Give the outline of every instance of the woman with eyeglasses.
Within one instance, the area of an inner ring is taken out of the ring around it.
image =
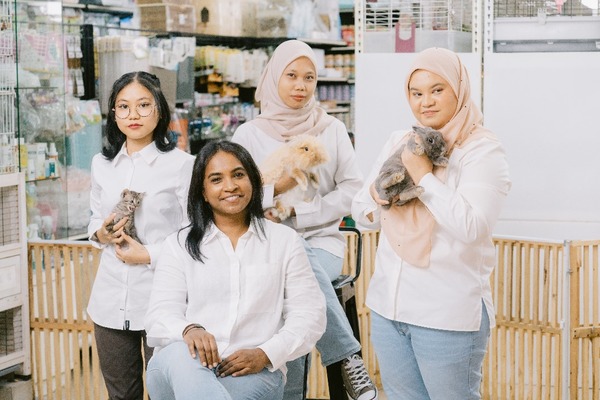
[[[156,261],[167,236],[188,224],[187,213],[187,196],[195,157],[176,148],[176,141],[168,135],[170,110],[157,77],[146,72],[131,72],[122,76],[114,83],[109,99],[105,143],[101,153],[92,158],[91,220],[88,227],[91,243],[103,250],[99,267],[91,293],[87,311],[94,324],[97,347],[103,377],[111,400],[124,399],[131,400],[142,399],[144,390],[142,376],[146,364],[150,358],[152,349],[147,346],[143,322],[149,299]],[[125,188],[144,194],[140,204],[135,213],[135,225],[139,242],[123,232],[125,218],[111,227],[114,216],[113,210]]]

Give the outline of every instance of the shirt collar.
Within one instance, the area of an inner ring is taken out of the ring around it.
[[[207,230],[205,235],[203,241],[207,243],[214,239],[220,235],[226,236],[223,232],[218,229],[214,223],[211,223]],[[253,220],[250,224],[248,231],[242,236],[249,234],[258,236],[258,231],[259,229],[257,225],[257,221]]]
[[[136,155],[136,154],[148,164],[152,164],[159,154],[159,151],[156,146],[154,141],[150,143],[141,150],[132,155]],[[127,154],[126,143],[124,143],[121,148],[119,152],[115,157],[112,164],[118,164],[121,159],[128,158],[132,158]]]

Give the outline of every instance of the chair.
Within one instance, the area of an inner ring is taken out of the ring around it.
[[[347,249],[349,263],[354,263],[354,273],[340,275],[337,279],[332,282],[333,287],[349,321],[356,339],[360,342],[360,335],[358,314],[356,305],[355,288],[355,282],[359,278],[361,270],[362,252],[362,236],[360,230],[354,227],[343,226],[338,229],[348,235],[356,237],[354,244]],[[330,400],[348,400],[342,376],[342,361],[327,366],[327,375]],[[307,354],[305,366],[305,385],[304,394],[306,399],[308,370],[308,356]]]

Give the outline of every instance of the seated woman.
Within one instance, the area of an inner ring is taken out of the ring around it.
[[[298,234],[290,228],[264,219],[262,207],[262,184],[259,170],[248,152],[239,144],[224,141],[205,144],[195,161],[188,199],[188,214],[190,226],[168,237],[157,265],[145,323],[149,344],[157,347],[147,369],[147,386],[151,398],[160,400],[279,399],[283,397],[286,362],[310,352],[325,330],[325,302]]]

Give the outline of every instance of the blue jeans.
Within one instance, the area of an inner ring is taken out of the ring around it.
[[[343,265],[343,259],[321,249],[312,249],[305,240],[304,245],[312,268],[321,289],[325,296],[327,308],[326,313],[327,321],[326,330],[315,346],[321,355],[322,365],[327,366],[344,359],[360,351],[361,345],[355,338],[351,327],[331,283],[330,275],[335,275],[334,279],[338,277]],[[286,364],[288,368],[284,399],[289,400],[303,399],[302,392],[304,381],[304,373],[305,357],[301,357]]]
[[[482,376],[482,366],[490,333],[488,313],[483,305],[481,328],[474,332],[449,331],[426,328],[387,319],[376,313],[371,311],[371,338],[379,364],[385,394],[389,400],[439,400],[456,399],[467,400],[480,399],[480,387]]]
[[[160,400],[280,400],[283,395],[284,379],[281,371],[270,372],[265,368],[259,373],[238,377],[229,376],[224,378],[216,377],[214,369],[202,366],[197,356],[196,360],[191,357],[187,346],[183,341],[178,341],[165,347],[153,355],[148,365],[146,383],[150,398]]]

